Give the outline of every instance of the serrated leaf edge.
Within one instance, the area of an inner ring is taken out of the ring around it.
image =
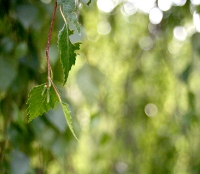
[[[63,114],[64,113],[67,124],[71,132],[77,141],[79,141],[74,131],[72,122],[72,118],[70,112],[71,112],[69,108],[69,105],[67,103],[61,102],[60,101],[63,110]],[[69,117],[66,116],[68,115],[66,115],[64,110],[67,109]],[[67,108],[64,108],[65,107]]]
[[[79,54],[75,52],[75,51],[78,51],[80,48],[80,44],[82,43],[78,42],[77,42],[73,44],[70,39],[69,36],[73,35],[74,31],[75,30],[70,30],[69,28],[68,24],[65,23],[62,29],[59,31],[58,38],[60,37],[62,30],[64,30],[64,29],[66,25],[67,34],[68,38],[67,39],[67,45],[69,45],[71,43],[74,47],[78,47],[78,48],[74,50],[74,52],[76,54],[75,57],[75,61],[70,68],[67,75],[64,73],[66,69],[66,68],[63,64],[61,58],[61,50],[59,49],[60,56],[60,60],[63,70],[64,77],[63,84],[64,85],[66,84],[68,77],[69,71],[70,71],[72,66],[75,65],[76,60],[76,56]],[[69,65],[69,55],[67,55],[68,56],[67,60]],[[58,49],[59,47],[59,38],[58,40]],[[69,30],[70,31],[70,35],[69,32]]]
[[[44,85],[46,84],[40,84],[42,85],[35,86],[31,89],[28,96],[28,101],[27,99],[26,105],[28,105],[27,110],[28,119],[28,123],[29,123],[36,118],[40,116],[46,112],[50,111],[48,110],[49,111],[44,111],[44,112],[37,116],[32,119],[30,119],[30,114],[29,110],[30,106],[29,102],[31,94],[34,88],[39,87]],[[45,100],[45,99],[44,97],[44,101],[42,101],[39,108],[40,108]],[[54,107],[50,108],[53,109],[58,101],[56,102],[55,103]],[[37,111],[39,110],[38,108]]]

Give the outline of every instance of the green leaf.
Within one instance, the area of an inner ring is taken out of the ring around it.
[[[60,101],[59,100],[53,88],[51,87],[50,86],[50,90],[46,89],[44,93],[45,85],[46,84],[42,84],[42,85],[37,86],[32,89],[29,94],[29,97],[27,103],[28,106],[27,111],[29,118],[28,117],[28,122],[30,122],[35,118],[43,114],[43,113],[48,111],[52,108],[54,108],[56,102]],[[48,103],[47,100],[49,100],[50,101]],[[49,91],[49,95],[48,93]],[[49,99],[48,98],[49,96]]]
[[[66,120],[69,127],[69,128],[76,139],[79,141],[76,135],[75,134],[74,129],[73,131],[72,119],[70,114],[70,110],[67,104],[63,102],[61,103],[62,107]]]
[[[72,14],[68,15],[67,20],[73,23],[77,30],[80,35],[81,30],[81,26],[77,19],[77,14],[75,13],[70,13]]]
[[[76,7],[75,0],[66,0],[68,1],[63,1],[63,11],[66,16],[71,14],[72,13],[76,11]]]
[[[89,6],[92,0],[89,0],[87,3],[88,7]]]
[[[66,24],[65,23],[63,29],[59,32],[58,39],[58,44],[60,55],[62,67],[63,67],[64,77],[63,86],[66,82],[68,77],[69,72],[71,69],[72,65],[74,65],[75,64],[76,56],[75,50],[78,50],[80,45],[80,43],[78,43],[72,44],[70,40],[69,36],[73,34],[73,31],[70,30]]]

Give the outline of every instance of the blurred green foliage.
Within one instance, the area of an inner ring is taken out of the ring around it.
[[[57,173],[78,174],[139,174],[148,173],[158,174],[163,173],[186,174],[190,173],[195,174],[200,173],[200,155],[199,151],[200,143],[200,75],[200,46],[199,42],[200,34],[196,32],[190,33],[184,41],[179,41],[172,36],[175,26],[193,27],[192,15],[190,11],[191,4],[188,0],[185,5],[180,7],[174,6],[164,14],[162,22],[156,26],[149,22],[148,15],[140,12],[127,16],[121,14],[119,5],[110,13],[104,13],[99,11],[96,6],[96,2],[92,1],[89,7],[83,2],[80,11],[79,18],[85,32],[81,37],[76,34],[72,37],[72,41],[82,39],[81,53],[76,60],[76,64],[70,72],[68,81],[65,90],[62,86],[62,76],[61,65],[58,59],[57,36],[63,25],[62,17],[57,13],[52,37],[50,50],[51,62],[54,74],[54,80],[60,91],[63,98],[70,106],[72,112],[74,128],[80,142],[76,141],[67,126],[60,106],[27,124],[26,102],[30,89],[36,85],[44,83],[46,78],[46,65],[45,50],[53,6],[53,2],[45,5],[46,1],[28,0],[0,0],[0,23],[0,173],[10,174],[39,174],[44,173],[53,174]],[[106,36],[98,33],[98,23],[110,24],[111,30]]]

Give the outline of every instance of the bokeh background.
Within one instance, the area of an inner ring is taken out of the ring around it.
[[[28,93],[32,87],[45,82],[47,73],[45,50],[53,8],[55,0],[0,0],[0,173],[5,174],[154,174],[200,174],[200,33],[200,0],[93,0],[90,6],[86,6],[87,0],[79,1],[79,20],[82,26],[82,32],[79,36],[76,31],[71,38],[72,42],[82,41],[81,49],[76,60],[76,65],[72,67],[66,87],[62,87],[62,72],[57,45],[57,36],[64,23],[59,11],[57,11],[50,49],[51,63],[54,74],[54,81],[61,93],[63,100],[70,105],[74,128],[80,142],[73,137],[67,125],[60,106],[58,105],[52,110],[28,124],[27,121],[26,104]]]

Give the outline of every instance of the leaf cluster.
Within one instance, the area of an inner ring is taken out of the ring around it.
[[[65,23],[64,22],[64,26],[61,30],[58,35],[58,45],[60,56],[60,60],[62,65],[64,81],[63,79],[63,86],[67,81],[67,79],[72,66],[73,65],[75,64],[76,59],[76,55],[75,51],[79,50],[80,43],[78,43],[72,44],[70,40],[70,36],[73,35],[73,31],[69,29],[69,25],[68,22],[73,22],[73,23],[80,34],[80,26],[78,22],[77,15],[77,10],[76,5],[74,0],[68,0],[70,1],[62,0],[57,1],[57,2],[60,7],[60,11]],[[65,117],[71,131],[75,138],[77,139],[73,129],[70,113],[70,111],[67,104],[63,102],[62,103],[61,97],[51,77],[47,77],[47,84],[40,85],[35,87],[30,91],[28,100],[27,102],[28,108],[27,110],[29,118],[28,122],[32,121],[35,118],[39,116],[53,108],[54,108],[56,102],[60,102],[62,106]]]

